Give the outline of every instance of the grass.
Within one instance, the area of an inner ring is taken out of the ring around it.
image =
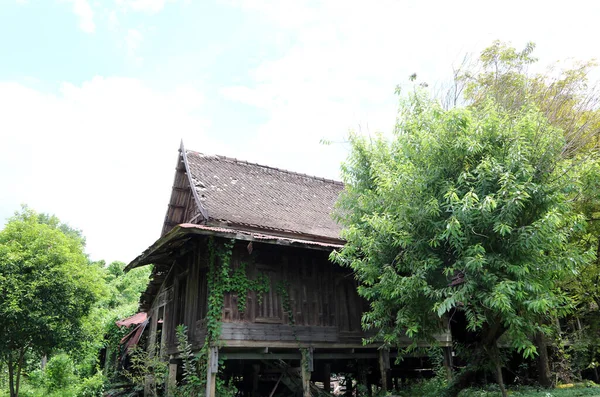
[[[509,388],[508,393],[510,397],[593,397],[600,397],[600,387],[596,386],[589,387],[583,386],[579,386],[568,388],[543,389],[528,387]],[[501,393],[497,390],[475,389],[468,389],[463,391],[459,395],[459,397],[500,397]]]
[[[509,387],[508,394],[512,397],[600,397],[600,385],[590,382],[571,385],[567,385],[553,389],[542,389],[538,387],[524,386],[519,386]],[[394,395],[401,397],[438,397],[443,394],[446,385],[444,380],[438,377],[416,383],[395,392]],[[492,384],[483,388],[471,388],[463,390],[458,397],[502,397],[498,385]]]

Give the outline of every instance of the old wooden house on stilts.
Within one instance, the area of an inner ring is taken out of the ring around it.
[[[207,358],[206,394],[214,396],[216,375],[234,383],[243,395],[274,395],[275,390],[296,387],[306,396],[318,386],[321,390],[333,392],[332,373],[345,379],[345,393],[352,393],[353,384],[379,385],[385,389],[399,376],[390,358],[391,354],[376,344],[364,345],[362,340],[367,336],[361,328],[361,317],[366,304],[357,294],[355,280],[348,270],[329,262],[329,253],[345,244],[339,237],[340,228],[330,216],[334,204],[343,187],[342,183],[219,156],[209,156],[184,149],[182,144],[178,158],[171,198],[160,238],[141,255],[129,264],[127,269],[154,264],[151,280],[141,299],[140,308],[149,314],[149,343],[162,343],[162,356],[169,360],[170,385],[182,372],[175,332],[177,325],[184,324],[193,350]],[[450,346],[449,334],[439,337],[443,346]],[[291,375],[295,370],[297,383],[290,384]],[[218,359],[225,359],[219,370]]]

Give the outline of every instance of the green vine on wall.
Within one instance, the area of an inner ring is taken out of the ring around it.
[[[283,309],[288,315],[288,321],[292,327],[295,325],[295,319],[292,311],[289,294],[289,290],[290,286],[289,282],[287,280],[283,281],[279,281],[276,285],[276,292],[281,296]]]
[[[196,367],[196,376],[188,376],[194,385],[192,395],[203,394],[206,383],[206,376],[208,368],[208,358],[210,346],[218,346],[220,342],[222,317],[225,293],[235,293],[238,297],[238,310],[242,313],[246,310],[247,296],[250,291],[255,291],[260,303],[264,294],[270,291],[270,279],[264,274],[259,274],[255,280],[249,279],[246,274],[246,264],[242,262],[237,269],[232,270],[230,265],[234,244],[234,240],[217,243],[214,238],[210,237],[208,242],[209,264],[209,270],[207,275],[208,297],[208,309],[204,320],[206,329],[206,333],[204,343],[197,356]],[[232,388],[217,376],[216,385],[216,393],[221,396],[232,394]],[[188,343],[185,338],[186,331],[183,327],[180,331],[179,340],[181,346],[185,347]],[[223,364],[223,359],[219,359],[219,369]],[[191,372],[186,369],[187,374]]]
[[[209,262],[209,270],[207,275],[208,297],[208,308],[205,320],[206,333],[204,343],[197,356],[198,358],[196,365],[197,376],[198,382],[196,386],[192,395],[202,394],[206,385],[206,376],[208,368],[209,347],[218,345],[221,333],[221,320],[224,303],[224,295],[228,287],[228,281],[230,277],[230,262],[234,243],[233,239],[220,245],[215,242],[213,237],[210,237],[208,242]],[[223,382],[217,381],[216,389],[218,395],[226,394],[226,388]]]
[[[257,297],[259,305],[260,304],[265,293],[269,292],[270,288],[270,282],[268,277],[264,274],[259,274],[255,280],[249,279],[246,274],[246,263],[242,262],[239,267],[231,272],[226,284],[225,292],[236,293],[238,298],[238,310],[241,314],[246,311],[247,297],[248,293],[255,290]]]

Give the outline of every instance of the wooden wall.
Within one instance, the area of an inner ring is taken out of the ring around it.
[[[266,244],[253,244],[252,253],[248,253],[248,242],[236,245],[232,259],[232,268],[236,268],[244,261],[249,278],[254,279],[261,273],[267,275],[270,281],[270,291],[259,300],[256,292],[248,293],[246,310],[241,314],[238,309],[238,300],[236,294],[230,293],[225,295],[223,322],[244,322],[270,324],[290,324],[289,314],[284,311],[284,298],[278,291],[282,285],[287,286],[289,301],[295,325],[302,326],[336,326],[340,331],[353,332],[361,332],[360,321],[364,303],[357,295],[355,280],[347,270],[339,268],[328,260],[328,252],[279,246]]]
[[[360,322],[365,302],[357,296],[355,280],[348,271],[333,264],[327,259],[330,252],[257,243],[239,242],[234,246],[230,267],[235,270],[244,262],[248,278],[255,280],[260,273],[266,275],[270,283],[269,291],[260,300],[254,290],[248,294],[245,312],[239,312],[237,293],[226,293],[224,299],[222,339],[244,341],[295,340],[299,337],[304,342],[318,341],[325,342],[352,341],[360,345],[362,334]],[[169,291],[170,299],[161,304],[165,306],[165,340],[169,352],[174,352],[176,343],[175,328],[180,323],[188,325],[188,337],[194,346],[199,347],[204,337],[203,319],[207,309],[207,294],[208,246],[206,238],[198,238],[188,250],[176,259],[170,274],[161,290]],[[290,323],[290,316],[285,310],[284,298],[279,290],[286,285],[295,329]],[[155,301],[152,312],[159,310]]]

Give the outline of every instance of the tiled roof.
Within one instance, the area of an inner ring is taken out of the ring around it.
[[[197,192],[203,207],[207,210],[209,223],[223,222],[255,228],[311,235],[318,237],[339,238],[340,227],[330,218],[333,207],[344,185],[340,182],[301,174],[221,156],[210,156],[187,150],[186,155],[192,183]]]
[[[137,325],[143,323],[147,318],[147,313],[143,312],[140,312],[136,314],[121,320],[116,321],[116,325],[120,327],[124,327],[128,328],[132,325]]]

